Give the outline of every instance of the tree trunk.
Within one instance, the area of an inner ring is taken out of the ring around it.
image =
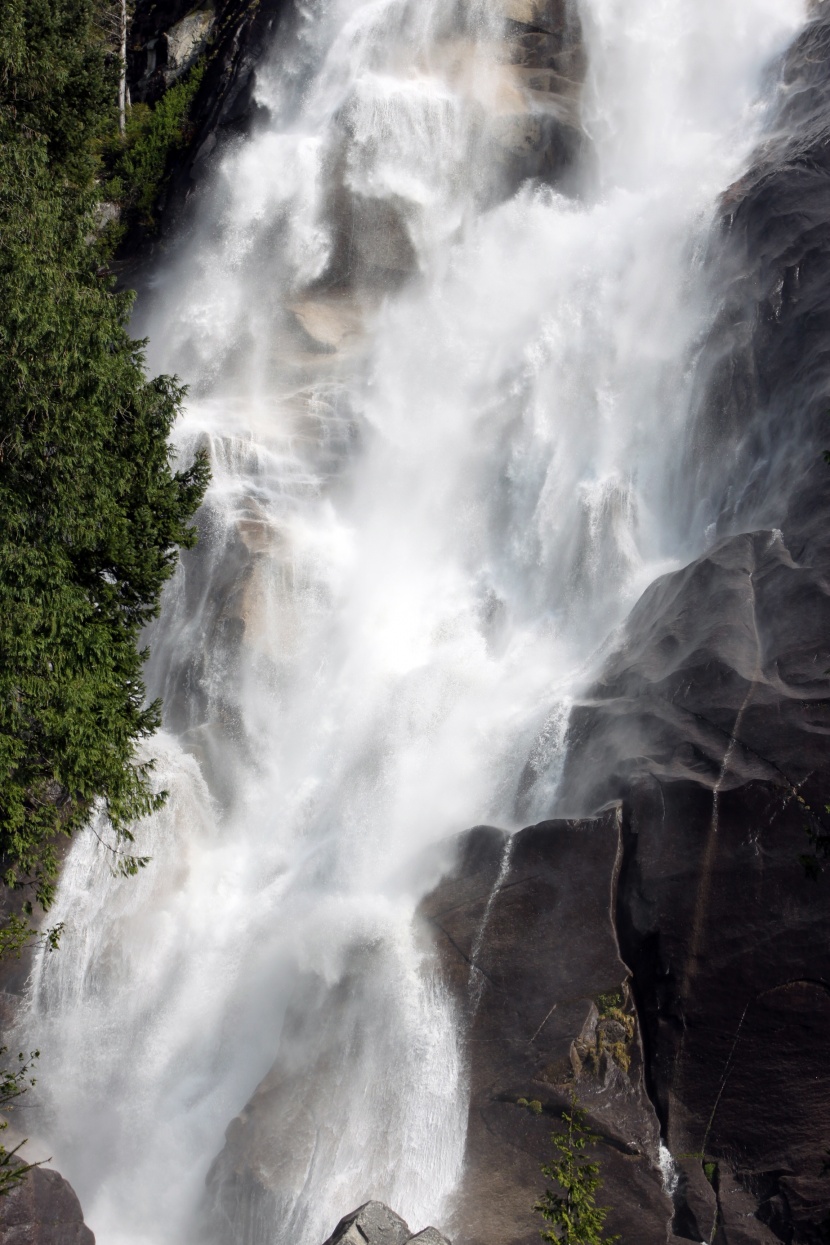
[[[127,0],[120,0],[120,63],[119,86],[119,133],[124,137],[126,129],[126,113],[129,102],[129,94],[127,84],[127,30],[128,26],[127,5]]]

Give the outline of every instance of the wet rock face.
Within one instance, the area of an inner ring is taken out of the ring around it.
[[[573,0],[502,0],[505,21],[484,40],[450,7],[425,65],[403,19],[400,44],[392,49],[396,73],[402,64],[444,78],[452,93],[470,94],[469,141],[476,145],[482,207],[509,195],[527,178],[539,178],[567,190],[586,145],[579,111],[586,65],[578,9]],[[133,100],[153,103],[204,53],[205,76],[193,105],[193,140],[177,164],[162,209],[165,228],[173,222],[196,184],[207,174],[224,139],[245,130],[257,115],[254,88],[257,67],[266,53],[272,56],[281,22],[286,42],[291,40],[295,7],[290,0],[213,0],[194,9],[179,0],[163,7],[139,0],[130,34],[129,79]],[[334,237],[332,260],[318,284],[325,289],[387,288],[418,270],[419,201],[384,190],[373,162],[378,116],[373,116],[371,99],[345,98],[329,142],[325,217]],[[440,108],[427,124],[441,125]]]
[[[730,1222],[741,1225],[741,1240],[768,1241],[770,1228],[778,1240],[813,1241],[830,1215],[830,1186],[821,1175],[830,1111],[830,1079],[821,1038],[830,1017],[830,950],[826,934],[830,883],[808,881],[797,859],[804,846],[804,810],[785,790],[753,781],[717,796],[700,783],[651,779],[639,781],[630,793],[623,829],[624,851],[618,899],[618,924],[623,952],[633,972],[633,988],[643,1026],[648,1081],[670,1149],[681,1158],[684,1177],[678,1192],[675,1232],[691,1240],[712,1239],[697,1232],[705,1225],[686,1185],[709,1194],[724,1231],[715,1239],[731,1242]],[[701,1168],[708,1169],[709,1191],[700,1181]]]
[[[514,152],[510,173],[514,182],[530,176],[566,184],[586,145],[581,125],[580,100],[587,64],[578,7],[569,0],[504,0],[505,26],[507,54],[528,104],[525,121],[514,122]]]
[[[501,0],[492,8],[497,19],[485,37],[463,8],[449,9],[428,53],[412,44],[406,20],[402,22],[398,40],[391,38],[389,51],[396,73],[404,66],[444,82],[459,111],[450,124],[463,131],[470,150],[464,173],[475,185],[469,188],[479,207],[487,207],[511,195],[526,179],[540,179],[566,191],[571,189],[586,143],[581,121],[581,94],[586,68],[582,29],[576,5],[567,0]],[[356,95],[345,100],[331,141],[327,216],[334,235],[333,257],[319,284],[333,289],[391,287],[418,271],[422,205],[417,194],[413,199],[384,187],[386,171],[377,158],[376,129],[384,121],[356,86]],[[439,104],[431,117],[410,115],[407,125],[440,129],[448,120]]]
[[[521,832],[510,843],[502,832],[480,827],[462,840],[457,867],[422,904],[421,913],[433,931],[447,981],[467,1018],[471,1100],[465,1170],[453,1221],[453,1239],[474,1245],[500,1241],[531,1244],[537,1240],[542,1221],[532,1209],[545,1184],[539,1166],[552,1157],[549,1136],[575,1091],[602,1140],[597,1148],[603,1180],[599,1203],[612,1207],[607,1226],[626,1240],[664,1245],[671,1213],[658,1164],[659,1137],[656,1117],[644,1089],[640,1041],[627,987],[628,970],[620,955],[614,924],[614,898],[620,837],[619,813],[616,807],[592,822],[548,822]]]
[[[4,1245],[94,1245],[95,1238],[91,1230],[84,1224],[82,1210],[77,1197],[68,1182],[57,1172],[42,1168],[35,1168],[18,1187],[0,1201],[0,1239]]]
[[[808,849],[807,826],[824,826],[830,785],[830,680],[830,472],[821,457],[827,445],[828,333],[830,329],[830,10],[823,4],[786,59],[779,122],[750,173],[724,196],[723,313],[702,355],[700,405],[688,455],[721,539],[704,558],[651,586],[629,618],[621,645],[572,721],[561,809],[581,813],[621,797],[624,809],[616,924],[643,1031],[646,1082],[668,1144],[679,1159],[673,1230],[683,1240],[818,1243],[830,1227],[830,1181],[823,1166],[830,1116],[830,1080],[822,1036],[830,1019],[829,877],[809,882],[798,859]],[[741,533],[761,518],[768,528]]]
[[[823,558],[796,560],[781,531],[765,531],[729,538],[688,567],[651,585],[626,622],[623,646],[611,659],[585,703],[574,711],[570,727],[570,754],[559,801],[564,810],[592,808],[624,794],[632,784],[649,775],[672,783],[685,780],[722,792],[751,781],[770,783],[792,798],[796,793],[822,809],[822,774],[827,765],[826,735],[830,720],[830,684],[825,672],[830,662],[830,591]]]
[[[784,58],[779,102],[766,140],[748,173],[725,192],[722,202],[722,237],[714,248],[713,267],[720,275],[721,312],[703,352],[700,367],[700,405],[685,467],[696,479],[695,496],[701,512],[723,535],[765,527],[782,527],[798,562],[800,546],[808,542],[812,557],[821,549],[830,514],[829,476],[820,456],[830,433],[827,398],[830,364],[825,347],[830,324],[830,61],[830,9],[823,3],[813,6],[815,16]]]

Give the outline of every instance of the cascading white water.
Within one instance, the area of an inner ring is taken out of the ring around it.
[[[569,197],[530,181],[508,196],[497,163],[522,95],[501,55],[505,16],[521,16],[519,0],[308,0],[257,82],[269,120],[224,154],[194,221],[142,304],[152,368],[176,371],[192,388],[177,439],[184,453],[207,440],[214,466],[200,550],[183,562],[152,640],[151,689],[166,697],[166,733],[152,745],[169,805],[138,833],[153,863],[137,880],[113,880],[94,833],[82,835],[67,862],[53,918],[67,922],[61,951],[37,962],[24,1029],[41,1047],[42,1128],[55,1163],[75,1185],[100,1245],[183,1245],[204,1240],[204,1181],[228,1124],[278,1058],[264,1164],[274,1200],[247,1207],[220,1201],[228,1241],[319,1244],[341,1214],[372,1195],[386,1200],[418,1227],[445,1217],[462,1162],[466,1107],[459,1027],[411,924],[416,903],[440,872],[452,834],[480,821],[514,828],[550,813],[570,703],[595,667],[597,651],[653,576],[701,550],[704,533],[678,530],[676,470],[690,398],[692,356],[711,314],[700,259],[717,196],[740,174],[759,131],[762,69],[805,19],[801,0],[581,0],[588,69],[580,110],[587,138],[581,194]]]

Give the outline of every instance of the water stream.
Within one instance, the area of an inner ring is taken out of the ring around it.
[[[603,646],[649,581],[702,551],[706,532],[682,527],[680,460],[699,344],[713,313],[702,260],[718,196],[742,173],[764,121],[765,69],[805,19],[802,0],[581,0],[586,81],[565,100],[544,100],[508,60],[505,20],[533,6],[510,0],[301,0],[256,78],[260,116],[250,136],[224,148],[190,219],[139,302],[138,329],[151,335],[150,367],[177,372],[191,387],[176,441],[184,455],[207,443],[214,468],[197,551],[183,560],[151,639],[150,690],[166,699],[165,733],[151,746],[169,805],[138,833],[152,864],[137,880],[115,880],[93,833],[82,835],[69,856],[53,916],[67,923],[61,951],[37,962],[24,1028],[41,1049],[41,1127],[56,1165],[76,1187],[99,1245],[195,1245],[207,1240],[206,1213],[227,1245],[319,1245],[341,1215],[370,1196],[388,1201],[416,1227],[447,1222],[466,1139],[463,1035],[411,920],[418,901],[448,863],[452,835],[479,822],[515,829],[551,813],[570,703],[591,676]],[[566,180],[521,177],[522,137],[559,115],[586,135]],[[204,1186],[229,1124],[273,1067],[249,1164],[267,1197],[225,1166]]]

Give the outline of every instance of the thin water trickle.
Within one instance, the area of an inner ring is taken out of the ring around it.
[[[134,881],[111,878],[93,835],[82,836],[68,859],[53,918],[67,922],[62,951],[38,961],[24,1028],[42,1049],[40,1129],[58,1166],[76,1186],[100,1245],[202,1245],[208,1211],[238,1245],[319,1245],[342,1214],[372,1196],[388,1201],[416,1227],[445,1220],[463,1160],[466,1106],[462,1032],[411,921],[418,902],[448,864],[450,837],[474,823],[516,827],[550,814],[562,757],[568,707],[595,669],[597,651],[651,579],[701,550],[706,533],[679,528],[684,481],[677,478],[697,345],[713,313],[700,260],[718,195],[742,172],[763,121],[762,72],[804,19],[802,0],[583,0],[585,85],[543,106],[505,51],[505,21],[529,8],[513,0],[305,0],[279,38],[255,88],[268,119],[220,157],[191,222],[138,304],[153,368],[175,371],[191,386],[187,411],[175,436],[183,454],[207,443],[214,467],[197,551],[183,560],[151,639],[150,690],[165,697],[165,735],[152,744],[169,806],[138,833],[154,864]],[[273,1066],[274,1100],[248,1162],[268,1188],[263,1200],[216,1168],[207,1202],[204,1185],[229,1123]],[[563,183],[521,178],[522,135],[546,134],[553,116],[566,127],[572,166]]]

